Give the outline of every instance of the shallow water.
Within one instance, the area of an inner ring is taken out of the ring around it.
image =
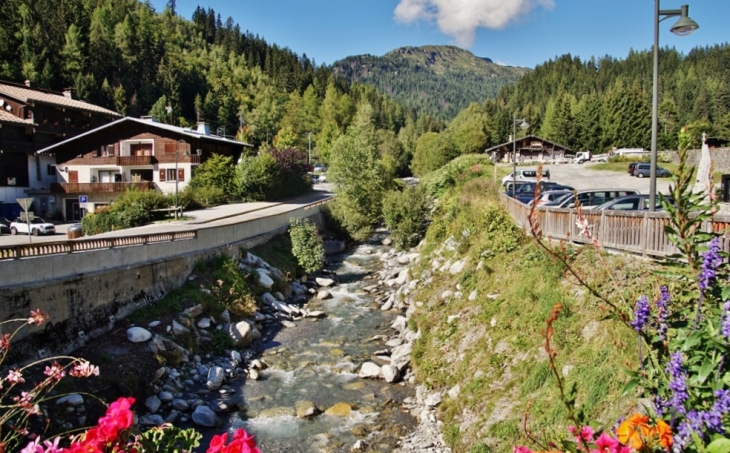
[[[399,408],[403,399],[413,394],[413,388],[400,384],[388,384],[383,381],[358,379],[357,374],[362,363],[369,360],[376,351],[385,349],[381,341],[371,341],[374,335],[391,334],[389,327],[396,315],[392,312],[382,312],[370,295],[362,291],[362,287],[374,284],[366,277],[381,266],[380,257],[366,253],[377,251],[377,246],[363,245],[355,249],[329,259],[340,284],[330,289],[333,299],[309,302],[309,310],[324,310],[329,317],[319,320],[305,319],[297,322],[297,327],[279,330],[273,334],[264,332],[265,340],[262,347],[262,359],[270,367],[261,372],[259,381],[248,380],[236,388],[246,409],[230,418],[228,428],[242,427],[255,436],[258,445],[262,452],[347,452],[359,438],[368,444],[370,451],[391,452],[398,438],[415,426],[415,420]],[[310,401],[323,411],[338,403],[349,403],[353,410],[347,415],[319,415],[310,419],[300,419],[294,413],[296,401]]]

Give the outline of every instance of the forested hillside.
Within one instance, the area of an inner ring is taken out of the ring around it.
[[[529,131],[577,150],[583,149],[602,151],[615,147],[650,147],[651,131],[652,51],[630,52],[626,60],[609,57],[594,58],[584,61],[570,55],[564,55],[538,66],[513,85],[504,87],[499,94],[499,101],[509,113],[517,112],[518,117],[526,117],[531,126]],[[730,46],[726,43],[704,48],[695,48],[685,56],[672,49],[660,49],[659,149],[677,149],[676,134],[685,125],[693,136],[693,146],[698,146],[702,131],[712,136],[730,138]]]
[[[477,57],[468,51],[452,46],[423,46],[421,47],[405,47],[394,50],[381,57],[369,55],[351,56],[334,63],[332,68],[335,73],[345,75],[349,81],[373,85],[379,90],[406,106],[415,108],[419,111],[447,121],[452,119],[472,102],[481,102],[488,98],[495,98],[500,88],[512,84],[528,71],[527,69],[494,64],[490,59]]]
[[[135,0],[35,0],[5,0],[0,3],[0,79],[18,82],[29,80],[36,86],[59,90],[71,87],[75,97],[133,116],[152,114],[162,121],[179,125],[193,125],[198,119],[210,122],[212,130],[256,144],[267,142],[282,147],[290,146],[309,147],[310,132],[314,154],[324,159],[334,140],[346,130],[360,100],[367,100],[372,106],[377,127],[393,136],[409,123],[410,134],[440,127],[427,118],[422,125],[417,124],[415,113],[369,87],[335,77],[327,66],[318,66],[306,56],[267,42],[211,9],[197,8],[190,21],[176,14],[174,0],[170,1],[164,11],[158,12],[148,3]]]

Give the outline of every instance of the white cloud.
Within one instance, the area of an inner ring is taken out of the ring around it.
[[[395,10],[395,19],[405,23],[419,21],[435,22],[442,32],[453,37],[458,45],[462,47],[470,47],[474,42],[476,28],[483,27],[493,29],[501,29],[522,16],[537,8],[552,9],[555,5],[555,0],[400,0]]]

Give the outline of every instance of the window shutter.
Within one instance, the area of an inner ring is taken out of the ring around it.
[[[159,171],[159,180],[162,182],[166,181],[166,171],[167,170],[161,169]]]
[[[183,168],[179,168],[178,171],[177,180],[180,181],[184,181],[185,179],[184,170]]]
[[[176,150],[177,143],[173,142],[166,142],[164,146],[165,154],[173,154],[177,151]]]

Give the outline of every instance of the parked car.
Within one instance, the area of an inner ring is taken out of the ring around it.
[[[527,182],[518,188],[516,195],[514,197],[523,203],[529,204],[535,197],[535,191],[538,184],[534,182]],[[540,193],[552,190],[566,190],[571,191],[575,188],[566,185],[562,185],[555,182],[545,181],[540,181]]]
[[[24,234],[31,234],[35,236],[42,234],[44,235],[55,234],[55,226],[52,224],[39,217],[32,219],[29,223],[19,217],[10,224],[10,233],[14,235],[19,233]],[[30,232],[28,228],[30,225]]]
[[[3,217],[0,217],[0,234],[6,234],[10,232],[10,224],[11,222],[7,219]]]
[[[319,173],[326,172],[326,166],[325,166],[322,164],[317,164],[313,167],[313,171]]]
[[[557,208],[571,208],[575,207],[576,201],[576,197],[583,209],[591,209],[604,203],[611,200],[629,195],[638,194],[638,191],[631,189],[590,189],[577,192],[545,205],[546,206]]]
[[[517,168],[514,177],[512,172],[502,178],[502,185],[505,186],[510,182],[515,181],[533,181],[533,182],[537,180],[537,168]],[[550,173],[549,169],[542,169],[542,180],[550,180]]]
[[[635,169],[637,164],[637,162],[630,162],[628,166],[628,174],[632,176],[634,176]]]
[[[649,208],[650,194],[638,194],[636,195],[631,195],[614,199],[594,208],[594,210],[634,211],[648,210]],[[657,195],[655,203],[655,210],[663,210],[659,196]],[[666,195],[664,196],[670,203],[674,203],[674,202],[671,196]]]
[[[513,182],[509,181],[505,186],[505,194],[509,196],[513,196]],[[516,190],[519,191],[522,186],[529,183],[528,181],[516,181],[514,184],[516,186]]]
[[[640,178],[646,177],[650,177],[651,167],[651,163],[640,163],[636,165],[634,175]],[[672,174],[668,170],[658,166],[656,168],[656,173],[657,177],[668,177]]]
[[[554,202],[566,196],[573,194],[574,190],[563,189],[558,190],[549,190],[545,192],[541,193],[540,197],[537,201],[537,207],[542,206],[552,202]],[[534,199],[527,203],[531,206],[535,201]]]

